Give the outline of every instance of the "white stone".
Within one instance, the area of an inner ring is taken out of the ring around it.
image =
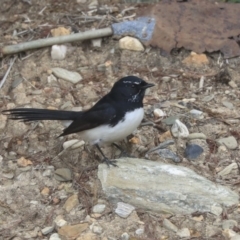
[[[120,49],[125,49],[135,51],[144,51],[144,48],[141,42],[137,39],[132,37],[126,36],[119,40],[119,45]]]
[[[167,229],[174,232],[177,232],[178,230],[177,226],[176,226],[167,219],[165,218],[163,221],[163,226]]]
[[[93,233],[97,234],[101,234],[103,232],[103,228],[98,225],[97,226],[94,222],[90,227],[90,229],[91,229]]]
[[[137,235],[140,235],[144,233],[144,229],[142,228],[137,229],[135,232]]]
[[[53,45],[51,51],[51,58],[55,60],[61,60],[65,59],[67,51],[67,47],[64,45]]]
[[[67,141],[63,143],[63,149],[66,149],[71,147],[71,149],[75,149],[80,147],[84,145],[85,143],[82,139],[81,141],[77,139],[73,139],[68,141]]]
[[[223,176],[228,175],[233,169],[237,169],[238,165],[237,167],[237,163],[232,163],[229,165],[219,172],[218,171],[218,175]]]
[[[54,233],[50,236],[49,240],[61,240],[61,238],[60,238],[58,233]]]
[[[233,150],[237,148],[238,146],[238,144],[235,138],[236,137],[230,136],[228,137],[217,139],[217,142],[222,145],[224,145],[229,149]]]
[[[193,117],[197,119],[202,119],[203,117],[203,112],[199,110],[193,109],[190,111],[190,113],[192,116]]]
[[[67,224],[67,220],[66,222],[65,220],[60,218],[61,219],[56,218],[55,221],[54,221],[57,227],[61,227]]]
[[[102,38],[98,38],[96,39],[92,39],[91,42],[93,46],[93,47],[97,47],[100,48],[102,43]]]
[[[106,205],[104,204],[98,204],[94,206],[92,211],[94,212],[92,213],[100,213],[104,212],[104,211],[106,207]]]
[[[122,202],[118,202],[117,204],[117,208],[115,209],[115,213],[119,216],[123,218],[127,218],[132,212],[135,208],[135,207],[129,204],[124,203]]]
[[[160,118],[166,116],[166,113],[160,109],[156,108],[158,109],[154,109],[153,114],[154,112],[154,116],[157,118]]]
[[[180,120],[176,119],[175,123],[172,126],[171,131],[173,136],[176,137],[181,137],[185,138],[188,137],[189,133],[188,129],[185,124],[183,124]]]
[[[52,74],[48,76],[47,79],[48,83],[56,82],[57,80],[57,78]]]
[[[50,233],[54,230],[54,226],[49,226],[51,227],[46,227],[41,230],[42,234],[45,235],[49,234]]]
[[[127,234],[126,232],[121,235],[121,240],[129,240],[129,237],[130,239],[128,232]]]
[[[229,239],[235,237],[237,235],[236,232],[230,229],[226,229],[222,231],[222,235],[226,238]]]
[[[59,68],[52,68],[53,74],[57,77],[70,82],[75,84],[76,83],[77,83],[82,80],[82,76],[79,73],[66,70],[67,69]]]
[[[181,238],[189,238],[190,236],[190,232],[188,228],[183,228],[179,230],[178,230],[176,234]]]
[[[103,191],[107,197],[113,204],[122,201],[144,210],[160,213],[164,211],[175,214],[190,214],[194,212],[209,212],[215,214],[220,212],[222,207],[229,207],[239,202],[239,195],[228,187],[219,185],[194,172],[190,169],[185,167],[148,160],[135,158],[122,158],[117,160],[117,168],[108,167],[106,164],[100,164],[98,168],[98,178],[100,179]]]

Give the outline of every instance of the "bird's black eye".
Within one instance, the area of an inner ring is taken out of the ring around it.
[[[134,88],[137,86],[134,84],[133,83],[131,87]]]

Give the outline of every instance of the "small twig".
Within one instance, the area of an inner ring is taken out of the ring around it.
[[[94,30],[90,30],[85,32],[80,32],[80,33],[63,36],[53,37],[45,39],[41,39],[17,44],[3,47],[0,51],[3,54],[10,54],[17,53],[19,52],[37,48],[50,46],[55,44],[59,44],[72,42],[77,41],[104,37],[113,35],[113,31],[110,26],[106,28]]]
[[[2,80],[0,83],[0,89],[1,89],[6,80],[13,65],[17,57],[15,57],[12,59],[11,60],[9,67]]]
[[[137,9],[134,7],[130,7],[125,9],[121,12],[122,17],[123,16],[124,16],[126,12]]]
[[[42,15],[43,11],[48,7],[46,6],[37,14]]]
[[[30,84],[33,88],[37,90],[37,88],[30,82],[24,77],[22,77],[26,82]]]

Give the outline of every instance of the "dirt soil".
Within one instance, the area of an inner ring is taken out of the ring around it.
[[[174,51],[166,57],[159,49],[148,47],[143,53],[119,49],[118,40],[109,37],[103,39],[101,48],[93,47],[91,41],[66,44],[68,48],[67,57],[63,60],[51,60],[50,47],[18,54],[15,62],[0,93],[0,106],[1,110],[17,107],[31,107],[55,109],[70,109],[74,107],[89,108],[110,89],[114,82],[123,76],[136,75],[156,85],[149,91],[144,100],[145,114],[144,124],[122,144],[133,155],[144,158],[146,151],[160,144],[160,136],[171,128],[154,116],[153,109],[160,108],[169,116],[177,116],[188,128],[191,133],[200,132],[207,136],[207,141],[201,140],[195,141],[205,149],[203,155],[195,161],[188,161],[184,156],[184,151],[187,140],[174,138],[175,144],[173,149],[181,159],[181,163],[175,163],[171,160],[163,159],[157,154],[149,155],[150,160],[161,161],[188,167],[212,181],[230,188],[239,193],[240,189],[239,146],[233,151],[224,146],[219,147],[215,140],[222,137],[234,136],[239,144],[240,134],[239,125],[240,87],[240,58],[224,60],[219,53],[206,54],[210,63],[203,65],[188,65],[182,62],[191,53],[183,49]],[[77,134],[57,139],[63,128],[62,123],[55,121],[45,121],[37,123],[24,123],[10,120],[0,114],[0,239],[48,239],[53,232],[57,232],[57,228],[47,235],[43,235],[41,229],[53,225],[57,216],[62,216],[71,226],[85,220],[89,214],[92,221],[100,221],[103,228],[102,235],[95,232],[94,239],[125,239],[121,235],[125,232],[133,239],[180,239],[175,233],[162,226],[163,219],[167,218],[179,228],[188,228],[191,234],[187,239],[225,239],[221,223],[225,220],[232,219],[238,223],[232,228],[235,233],[240,233],[240,205],[227,209],[219,216],[203,213],[197,213],[187,216],[180,215],[176,216],[144,212],[139,208],[130,219],[121,219],[114,213],[114,208],[103,195],[97,175],[97,169],[100,157],[96,151],[88,145],[69,151],[64,151],[62,146],[65,141],[78,138]],[[116,7],[115,12],[106,14],[106,10],[97,12],[100,19],[83,20],[84,14],[96,16],[96,11],[91,12],[88,6],[96,1],[33,1],[29,0],[15,1],[2,0],[0,20],[1,24],[0,35],[0,46],[51,36],[49,30],[62,26],[74,32],[87,30],[92,28],[104,27],[123,17],[134,18],[134,9],[122,12],[132,6],[105,1],[99,2],[98,7],[105,7],[109,12],[109,7]],[[70,71],[77,71],[83,76],[83,80],[75,84],[60,79],[54,80],[49,79],[53,67],[61,67]],[[72,181],[65,183],[58,182],[54,177],[53,169],[68,168],[73,172]],[[74,193],[78,194],[78,207],[69,213],[64,210],[64,203]],[[0,74],[1,78],[6,74],[12,56],[1,57]],[[98,203],[104,203],[107,207],[104,214],[96,215],[92,214],[92,207]],[[188,112],[192,109],[202,110],[204,118],[200,119],[193,119]],[[120,153],[110,146],[102,149],[107,156],[114,158]],[[232,163],[237,163],[238,167],[225,175],[218,175],[219,172]],[[136,232],[140,225],[144,225],[144,233],[139,236]],[[233,109],[223,105],[223,100],[232,103]],[[202,88],[199,88],[199,82],[202,75],[205,80]],[[189,102],[183,107],[183,99],[196,99]],[[206,96],[213,96],[212,100],[206,102]]]

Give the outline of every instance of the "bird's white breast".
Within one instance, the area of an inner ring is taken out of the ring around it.
[[[142,120],[144,115],[144,111],[143,108],[139,108],[125,114],[124,120],[117,123],[113,128],[109,125],[105,125],[99,126],[95,128],[83,131],[80,134],[82,139],[85,141],[89,142],[90,144],[94,144],[99,143],[97,144],[106,143],[110,143],[119,141],[123,139],[132,133],[140,124]]]

